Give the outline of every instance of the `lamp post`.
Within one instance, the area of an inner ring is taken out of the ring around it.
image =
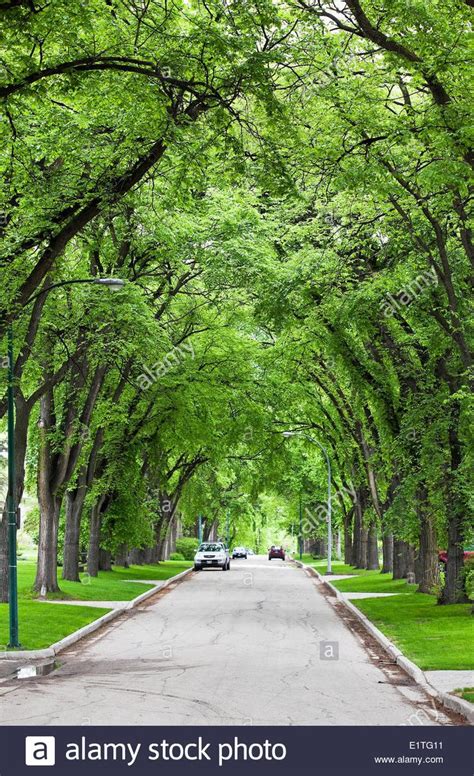
[[[200,513],[198,516],[198,539],[200,545],[202,542],[202,516]]]
[[[17,575],[17,532],[19,519],[16,489],[15,444],[15,415],[14,392],[14,337],[13,322],[9,323],[7,337],[8,359],[7,411],[8,415],[8,484],[7,507],[8,529],[8,555],[9,561],[8,584],[9,610],[9,648],[19,648],[18,598]],[[124,286],[124,281],[117,278],[88,278],[58,282],[44,288],[29,298],[24,306],[29,305],[42,295],[55,288],[76,284],[94,284],[107,287],[113,291],[118,290]]]
[[[285,431],[282,435],[287,438],[300,435],[319,447],[322,451],[325,457],[327,468],[327,521],[328,525],[327,532],[327,542],[328,546],[327,557],[327,567],[326,574],[328,575],[332,574],[332,515],[331,482],[331,466],[329,456],[325,447],[320,442],[309,435],[298,431]],[[300,558],[301,556],[301,543],[300,545]]]
[[[8,373],[7,403],[8,463],[8,481],[7,504],[8,534],[8,585],[9,607],[9,648],[16,648],[20,646],[18,634],[18,602],[17,579],[17,530],[16,481],[14,439],[14,375],[13,352],[13,327],[10,323],[8,328],[7,341]]]

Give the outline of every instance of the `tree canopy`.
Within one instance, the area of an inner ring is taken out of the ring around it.
[[[283,439],[283,430],[305,432],[325,446],[331,461],[335,529],[342,533],[346,560],[362,567],[378,567],[378,541],[383,543],[383,568],[400,577],[412,572],[424,593],[438,587],[441,602],[459,600],[464,546],[471,540],[472,402],[471,294],[473,255],[470,226],[471,182],[469,4],[461,0],[307,1],[235,0],[88,0],[84,2],[12,0],[0,3],[1,127],[0,259],[2,275],[0,336],[14,328],[17,501],[26,487],[38,493],[38,593],[58,589],[56,561],[60,553],[65,579],[78,579],[80,552],[87,548],[89,573],[133,550],[156,560],[168,553],[173,530],[195,535],[198,514],[205,517],[205,529],[264,550],[273,533],[286,541],[295,534],[300,497],[307,542],[323,542],[326,533],[325,458],[306,438]],[[6,523],[0,529],[0,581],[6,598]],[[110,278],[127,281],[119,292],[73,280]],[[437,548],[448,548],[447,578],[440,587]]]

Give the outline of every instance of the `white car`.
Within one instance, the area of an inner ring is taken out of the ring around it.
[[[194,557],[194,570],[197,571],[206,568],[218,567],[225,571],[230,569],[230,559],[229,554],[223,543],[219,542],[207,542],[200,545]]]

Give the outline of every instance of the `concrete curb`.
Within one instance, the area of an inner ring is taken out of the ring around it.
[[[421,685],[425,692],[436,699],[443,705],[455,711],[465,717],[474,726],[474,706],[467,701],[439,690],[428,682],[424,673],[419,667],[403,655],[400,649],[393,644],[371,621],[325,577],[312,567],[293,559],[294,563],[299,567],[309,571],[312,575],[316,577],[334,593],[338,601],[342,603],[353,613],[366,629],[387,652],[394,660],[417,684]]]
[[[442,704],[465,717],[471,725],[474,725],[474,710],[469,702],[463,699],[448,693],[437,691],[437,697]]]
[[[28,650],[6,651],[0,652],[0,660],[8,660],[15,661],[27,659],[34,660],[52,658],[64,650],[97,630],[103,626],[117,618],[125,612],[133,609],[140,605],[141,603],[193,571],[192,567],[168,579],[160,582],[150,590],[146,591],[130,601],[126,605],[109,612],[80,629],[70,634],[66,637],[47,648],[39,650]]]

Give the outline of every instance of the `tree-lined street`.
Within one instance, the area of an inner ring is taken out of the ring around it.
[[[6,678],[0,686],[1,724],[54,725],[170,725],[418,725],[453,724],[448,714],[437,711],[435,704],[380,650],[365,647],[321,593],[321,585],[293,565],[256,556],[253,560],[233,562],[227,575],[215,570],[198,573],[178,584],[157,601],[124,618],[59,656],[60,667],[45,678],[22,680]]]
[[[469,52],[472,4],[463,0],[191,0],[8,0],[0,3],[0,508],[0,650],[44,648],[98,617],[108,603],[134,597],[124,583],[173,577],[172,563],[193,564],[201,540],[242,546],[262,556],[273,543],[353,578],[354,592],[389,592],[357,605],[424,670],[468,671],[474,667],[470,645],[474,592],[474,525],[472,505],[472,154]],[[227,577],[195,577],[85,648],[92,656],[110,641],[124,685],[140,640],[139,673],[146,659],[158,661],[156,697],[180,687],[170,717],[206,714],[207,648],[216,656],[219,684],[216,716],[224,714],[228,682],[243,671],[243,696],[256,681],[260,692],[250,717],[335,722],[352,719],[360,702],[375,725],[379,706],[399,721],[410,703],[400,689],[380,682],[368,657],[300,571],[253,562],[256,577],[248,588],[235,567]],[[52,697],[70,682],[75,711],[90,706],[81,647],[43,687]],[[344,648],[338,661],[318,662],[316,633],[334,630]],[[249,643],[262,655],[272,644],[272,659],[262,672],[260,660],[244,661]],[[5,694],[6,704],[27,695],[34,708],[40,696],[24,687]],[[152,650],[165,637],[174,646],[171,658],[160,658]],[[305,690],[303,675],[313,659],[319,666]],[[317,692],[328,692],[331,673],[335,695],[332,706]],[[270,703],[273,669],[279,678],[274,708]],[[452,691],[473,695],[465,681]],[[111,705],[112,717],[128,704]]]

